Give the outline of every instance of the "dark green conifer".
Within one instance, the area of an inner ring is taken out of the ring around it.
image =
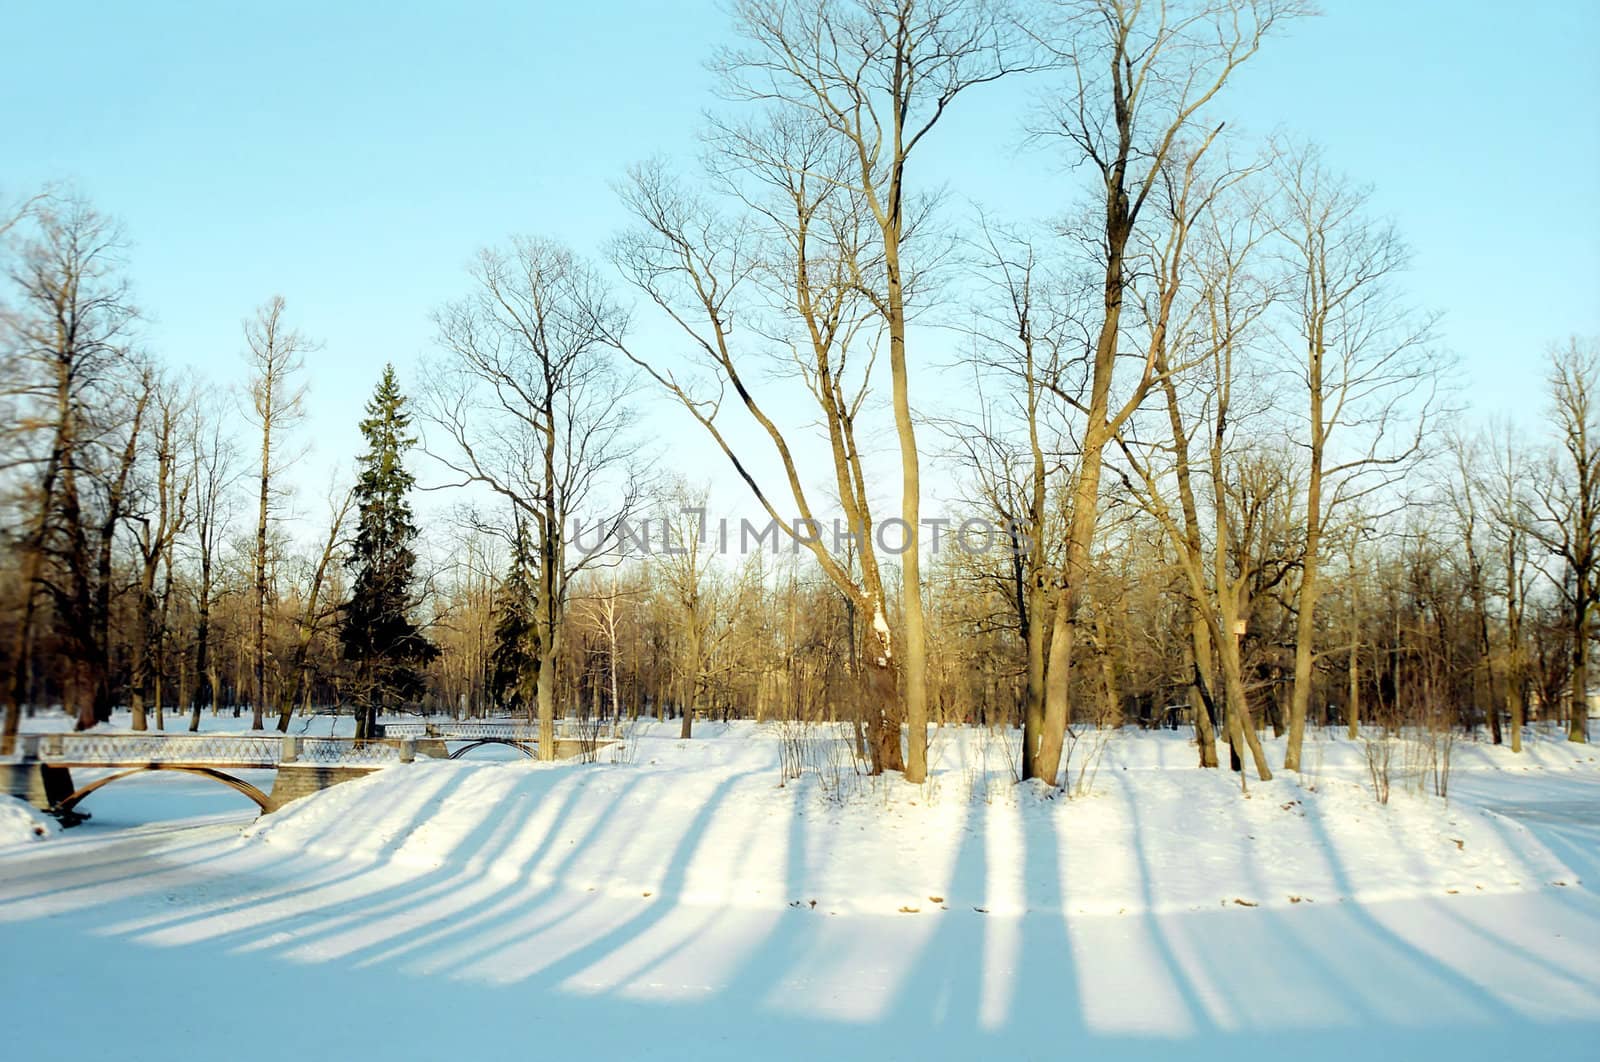
[[[416,441],[407,431],[411,422],[392,365],[386,367],[360,427],[367,443],[355,492],[359,510],[357,535],[346,565],[354,574],[350,599],[343,608],[340,635],[345,657],[357,666],[353,695],[358,711],[358,736],[372,737],[378,712],[417,703],[425,689],[421,670],[439,654],[410,617],[416,602],[413,587],[416,557],[412,546],[418,533],[407,497],[416,480],[403,465],[404,454]]]
[[[533,713],[536,697],[539,640],[534,620],[535,595],[533,555],[525,524],[519,519],[514,540],[510,568],[497,596],[494,642],[489,661],[489,694],[496,706],[508,711]]]

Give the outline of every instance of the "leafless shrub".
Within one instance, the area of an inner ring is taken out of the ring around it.
[[[610,763],[618,765],[632,765],[637,761],[639,732],[642,722],[636,718],[629,721],[615,731],[616,739],[607,745],[607,758]]]
[[[1419,795],[1431,790],[1436,797],[1447,798],[1448,793],[1451,758],[1456,735],[1453,727],[1437,725],[1431,720],[1425,724],[1410,729],[1405,740],[1404,773],[1408,790]]]
[[[579,717],[572,723],[571,732],[578,747],[578,762],[586,764],[598,763],[600,749],[609,744],[609,740],[614,734],[614,729],[605,718],[594,712],[580,712]]]
[[[1363,737],[1366,759],[1369,771],[1369,778],[1377,803],[1387,804],[1390,796],[1391,784],[1390,774],[1394,740],[1391,734],[1386,730],[1377,737]]]
[[[1105,749],[1116,729],[1097,720],[1093,725],[1068,726],[1062,770],[1063,791],[1071,798],[1087,796],[1092,792]]]
[[[1435,754],[1433,773],[1433,785],[1435,793],[1438,797],[1448,799],[1448,793],[1452,751],[1455,735],[1453,728],[1448,728],[1434,736]]]
[[[991,749],[995,742],[995,736],[989,727],[975,728],[975,739],[969,743],[968,753],[964,758],[964,778],[969,802],[981,801],[986,804],[993,803],[992,780],[990,768]]]
[[[789,781],[800,779],[809,761],[813,758],[812,743],[812,723],[801,718],[785,718],[777,722],[776,727],[779,738],[779,787],[785,786]]]
[[[855,799],[863,792],[871,777],[867,772],[867,762],[857,752],[854,737],[854,726],[849,723],[840,723],[830,728],[818,728],[820,732],[808,748],[808,761],[822,796],[827,802],[842,805]]]

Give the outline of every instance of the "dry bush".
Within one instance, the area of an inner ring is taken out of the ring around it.
[[[855,730],[852,723],[841,722],[829,726],[816,728],[819,732],[808,748],[808,763],[817,781],[819,790],[828,802],[838,804],[848,803],[865,791],[871,780],[869,763],[859,753],[855,740]]]
[[[1377,738],[1363,736],[1370,781],[1377,803],[1388,804],[1391,788],[1391,768],[1394,740],[1392,735],[1385,728]]]
[[[1104,706],[1100,706],[1092,722],[1067,726],[1062,768],[1062,788],[1069,798],[1083,797],[1091,793],[1107,745],[1118,728],[1120,717]]]
[[[639,730],[643,724],[639,718],[633,718],[623,727],[615,731],[617,739],[607,746],[607,758],[610,763],[616,765],[631,765],[637,762]]]

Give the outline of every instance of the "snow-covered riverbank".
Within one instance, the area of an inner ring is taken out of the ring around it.
[[[1322,738],[1307,774],[1237,791],[1231,775],[1190,769],[1191,747],[1175,735],[1120,734],[1107,745],[1092,795],[1070,801],[1011,784],[1005,754],[978,734],[948,732],[935,740],[935,780],[925,786],[809,775],[779,787],[779,735],[738,724],[677,743],[665,729],[641,736],[627,765],[433,762],[337,787],[268,818],[65,832],[47,843],[0,849],[0,1005],[22,1057],[227,1057],[518,1058],[551,1052],[615,1058],[1018,1057],[1237,1057],[1240,1051],[1288,1050],[1305,1059],[1410,1051],[1422,1057],[1499,1058],[1532,1036],[1549,1049],[1583,1056],[1600,1031],[1600,824],[1577,812],[1600,804],[1600,768],[1585,749],[1539,741],[1521,758],[1482,745],[1457,746],[1450,803],[1396,789],[1387,807],[1371,798],[1360,747]],[[93,1001],[95,1022],[39,1021],[73,994]]]

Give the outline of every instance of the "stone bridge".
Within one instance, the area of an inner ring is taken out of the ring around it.
[[[0,789],[57,815],[70,825],[85,817],[74,808],[94,791],[135,774],[154,771],[174,771],[209,778],[249,797],[264,812],[273,811],[292,800],[388,766],[415,760],[416,746],[408,739],[366,740],[237,734],[89,733],[22,735],[17,755],[0,764]],[[243,770],[274,770],[275,779],[269,793],[237,774]],[[105,770],[112,772],[79,787],[71,777],[73,768]]]
[[[74,809],[96,790],[138,773],[172,771],[209,778],[250,798],[266,814],[293,800],[392,765],[413,762],[417,755],[453,759],[484,744],[507,744],[532,757],[537,754],[539,725],[512,721],[486,720],[462,722],[388,724],[382,737],[375,739],[250,734],[68,733],[21,735],[17,754],[0,761],[0,790],[57,815],[68,826],[88,817]],[[556,758],[590,756],[616,736],[614,727],[564,721],[555,729]],[[276,774],[269,792],[237,774],[246,770],[272,770]],[[74,769],[110,771],[81,786],[73,781]]]
[[[475,748],[495,744],[513,747],[530,757],[536,757],[540,738],[539,723],[514,720],[466,720],[437,722],[406,722],[385,724],[382,728],[385,739],[410,739],[416,742],[418,752],[436,758],[459,758]],[[594,750],[619,736],[616,724],[573,720],[557,720],[554,727],[555,758],[561,759],[577,757]],[[458,745],[452,751],[447,744]]]

